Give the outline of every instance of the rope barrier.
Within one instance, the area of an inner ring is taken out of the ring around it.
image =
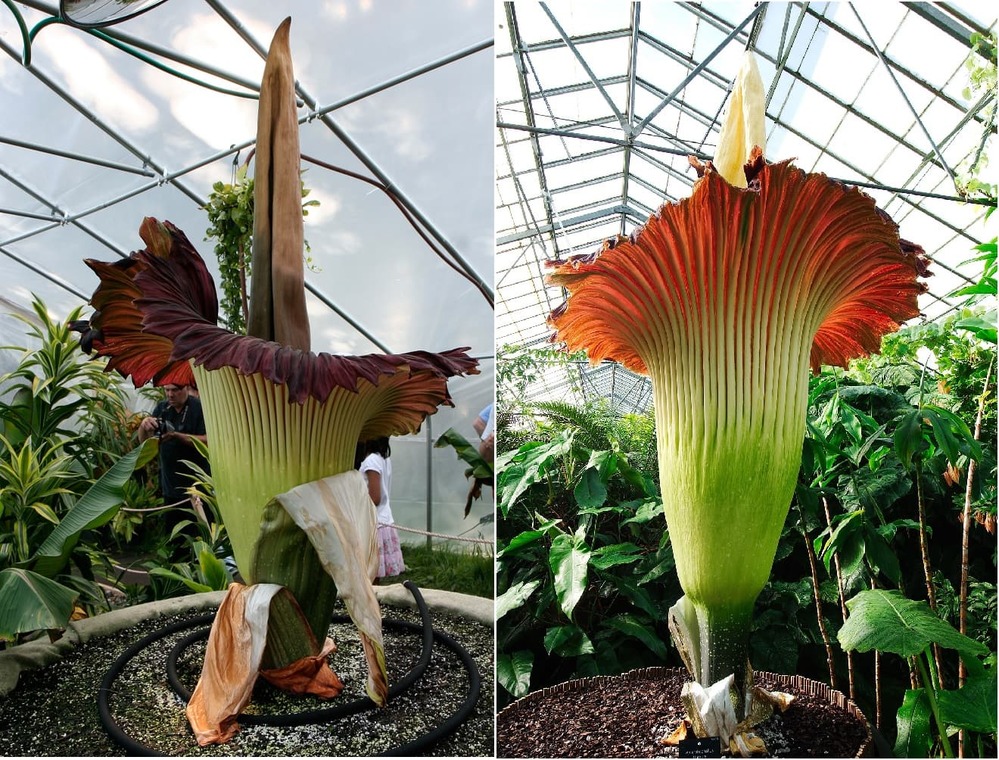
[[[494,539],[483,539],[467,538],[459,536],[453,536],[411,528],[392,523],[383,523],[379,522],[377,526],[382,527],[389,526],[404,531],[420,535],[465,542],[481,544],[486,544],[491,546],[495,544]]]
[[[171,504],[166,504],[158,507],[148,508],[130,508],[122,507],[120,511],[128,513],[153,513],[179,507],[185,505],[190,506],[191,500],[186,498]]]
[[[393,523],[383,523],[379,522],[377,527],[393,527],[399,530],[416,534],[449,540],[480,544],[494,545],[495,541],[492,539],[483,539],[469,538],[462,536],[455,536],[406,527]],[[151,513],[174,508],[183,505],[190,505],[190,501],[186,499],[175,503],[159,507],[142,509],[136,508],[123,508],[119,511],[130,513]]]

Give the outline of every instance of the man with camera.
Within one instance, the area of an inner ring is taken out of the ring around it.
[[[142,442],[155,435],[159,440],[160,491],[167,505],[189,500],[185,489],[192,484],[195,473],[188,462],[193,462],[207,472],[209,468],[208,463],[193,443],[195,439],[207,444],[205,421],[200,399],[192,395],[190,386],[170,384],[164,386],[167,398],[156,405],[152,413],[143,419],[138,429],[138,440]]]

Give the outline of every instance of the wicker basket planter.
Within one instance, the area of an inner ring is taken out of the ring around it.
[[[684,715],[678,694],[683,682],[690,679],[685,670],[677,668],[645,668],[614,676],[600,676],[569,681],[528,694],[505,708],[497,716],[498,757],[658,757],[677,756],[677,749],[660,743],[677,726]],[[842,693],[821,682],[799,676],[757,672],[756,682],[770,689],[790,692],[797,697],[785,715],[776,715],[757,728],[774,756],[817,756],[860,757],[873,756],[874,746],[870,727],[860,709]]]

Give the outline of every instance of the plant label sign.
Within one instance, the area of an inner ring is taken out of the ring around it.
[[[720,737],[713,737],[699,738],[691,736],[691,737],[680,740],[678,744],[679,757],[698,758],[721,758],[721,742]]]

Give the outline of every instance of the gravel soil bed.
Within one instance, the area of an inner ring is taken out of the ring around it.
[[[116,721],[130,737],[164,755],[207,756],[365,756],[387,752],[432,730],[459,708],[468,693],[469,679],[458,655],[436,642],[429,666],[416,684],[380,710],[373,709],[326,724],[300,727],[245,726],[227,745],[199,748],[187,723],[182,700],[174,694],[166,679],[165,660],[176,642],[197,629],[187,629],[167,637],[136,656],[115,682],[109,704]],[[109,738],[98,716],[97,688],[114,660],[138,639],[177,620],[196,617],[199,613],[158,619],[81,645],[59,662],[42,670],[23,672],[15,690],[0,699],[0,754],[11,756],[123,756],[127,753]],[[494,752],[494,639],[492,629],[475,622],[432,612],[433,627],[454,639],[473,657],[481,678],[481,690],[473,713],[464,724],[424,753],[428,756],[492,757]],[[339,702],[364,697],[366,668],[357,630],[349,623],[330,626],[337,647],[330,664],[346,685],[343,694],[331,701],[284,695],[260,680],[246,712],[274,714],[327,708]],[[389,684],[399,681],[419,660],[422,642],[420,633],[386,627],[384,634]],[[187,688],[193,689],[199,675],[204,649],[204,641],[192,644],[178,660],[178,675]],[[382,607],[385,618],[420,623],[418,611],[396,607]],[[340,605],[334,614],[346,613]]]
[[[664,678],[602,679],[600,683],[545,695],[536,702],[515,703],[499,713],[497,724],[498,757],[573,758],[600,757],[677,757],[677,749],[659,743],[676,728],[684,716],[679,696],[687,675],[679,672]],[[765,688],[793,693],[796,697],[785,713],[777,713],[755,729],[765,742],[771,757],[854,757],[867,736],[867,726],[845,710],[788,685],[757,677],[757,683]]]

